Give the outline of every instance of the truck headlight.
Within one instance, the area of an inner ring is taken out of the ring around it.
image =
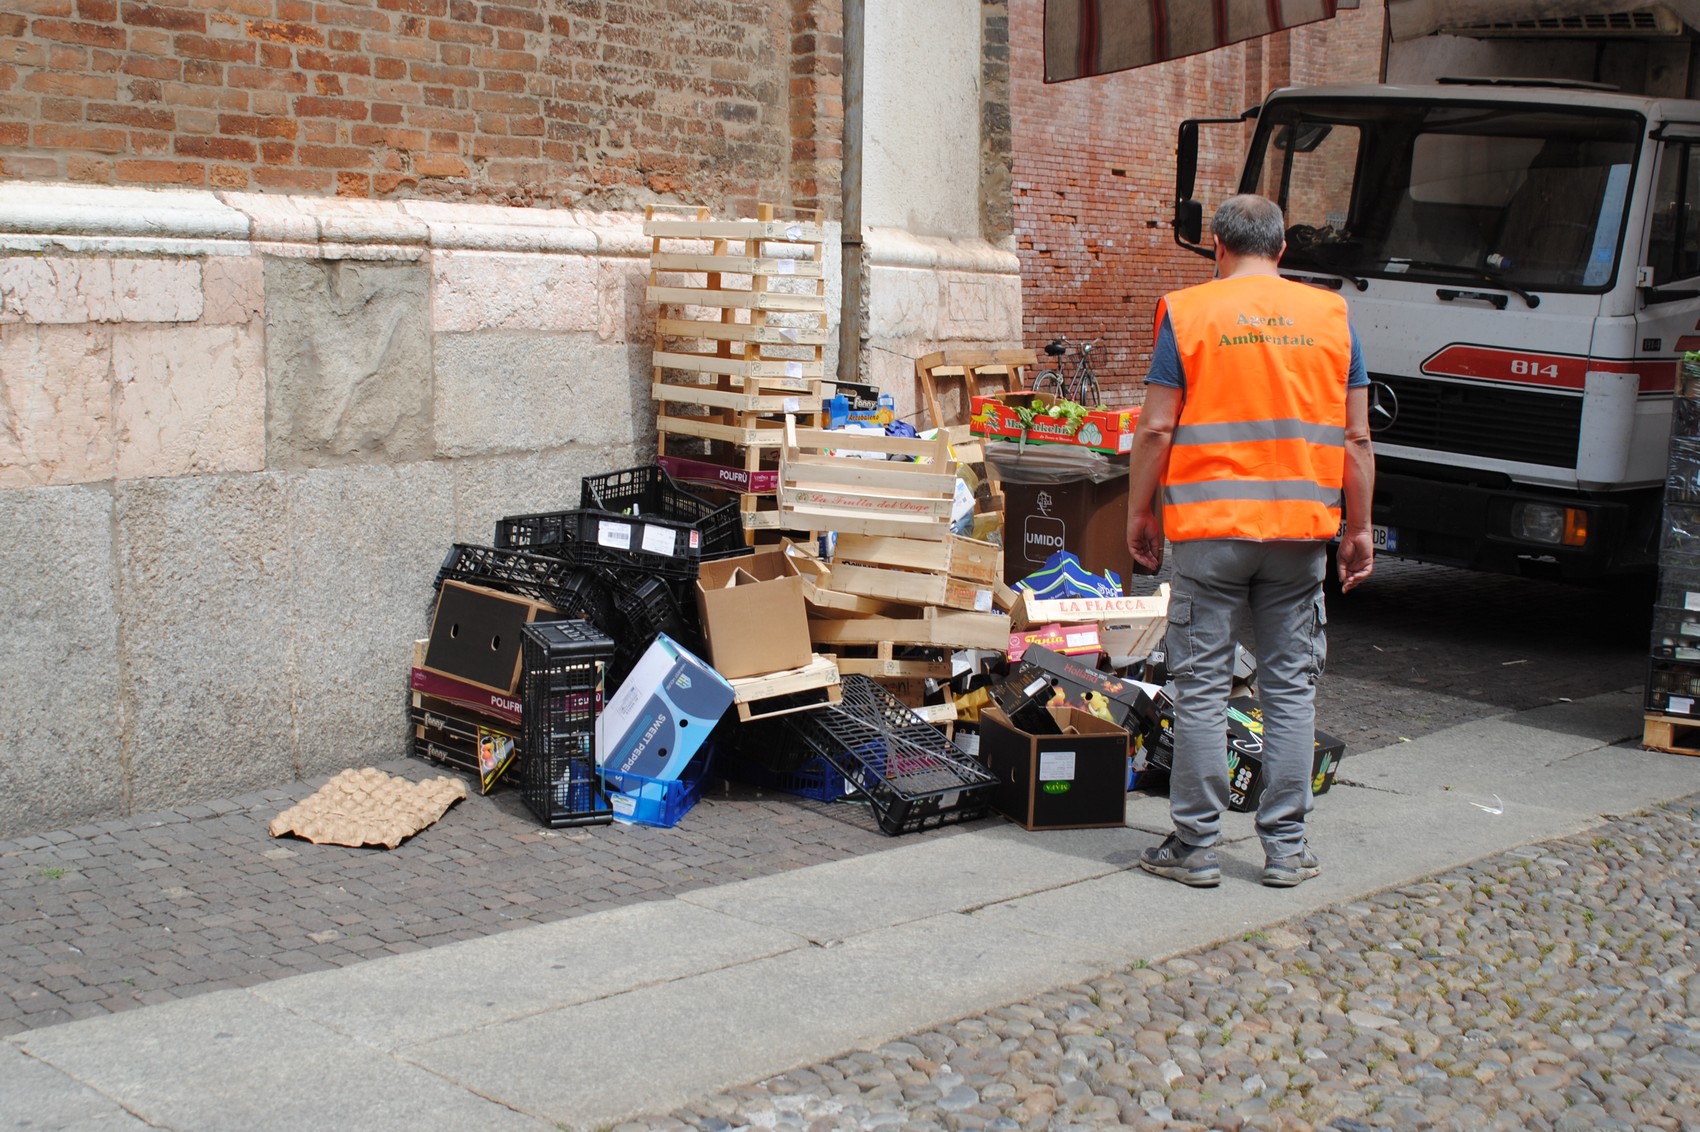
[[[1510,515],[1510,532],[1514,537],[1527,541],[1556,545],[1585,546],[1588,535],[1588,511],[1555,504],[1531,502],[1519,502],[1513,505]]]

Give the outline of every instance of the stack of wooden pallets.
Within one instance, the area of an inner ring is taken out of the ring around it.
[[[1002,562],[998,546],[951,534],[950,518],[957,485],[957,468],[944,437],[929,440],[804,429],[788,423],[781,461],[778,500],[780,521],[787,529],[832,530],[838,536],[829,562],[792,547],[792,561],[805,578],[812,640],[818,652],[834,655],[841,671],[873,677],[911,705],[919,705],[926,678],[948,679],[951,652],[960,649],[1004,649],[1008,642],[1010,617],[994,608],[994,591]]]
[[[812,427],[822,423],[822,402],[835,392],[822,371],[828,316],[823,265],[824,231],[816,211],[781,218],[773,205],[760,205],[756,219],[716,220],[700,207],[682,214],[651,206],[643,229],[652,242],[648,298],[658,305],[652,395],[659,405],[657,425],[660,462],[675,479],[738,492],[746,531],[779,525],[772,498],[777,486],[777,454],[787,413]]]

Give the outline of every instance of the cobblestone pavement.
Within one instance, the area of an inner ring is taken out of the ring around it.
[[[1119,1125],[1141,1130],[1331,1130],[1414,1129],[1645,1132],[1700,1128],[1700,982],[1693,945],[1695,859],[1700,856],[1700,799],[1693,798],[1572,837],[1504,853],[1413,885],[1299,918],[1197,951],[1128,969],[703,1100],[670,1115],[618,1125],[614,1132],[699,1128],[970,1130],[1061,1130]]]
[[[863,806],[811,802],[718,784],[674,830],[619,826],[573,831],[540,830],[513,792],[470,798],[398,850],[352,850],[267,837],[266,822],[321,784],[316,780],[176,810],[0,841],[0,1034],[360,961],[888,848]],[[1369,586],[1332,603],[1330,670],[1319,698],[1319,722],[1358,752],[1413,738],[1466,719],[1637,684],[1645,679],[1645,598],[1465,574],[1387,561]],[[425,764],[406,759],[383,768],[416,779],[437,773]],[[909,836],[952,836],[973,824]]]

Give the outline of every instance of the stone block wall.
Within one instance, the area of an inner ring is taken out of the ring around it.
[[[488,544],[499,516],[577,506],[580,478],[649,461],[654,443],[650,382],[654,316],[643,296],[650,248],[637,214],[564,211],[0,183],[0,530],[0,776],[0,837],[174,805],[399,757],[407,750],[403,708],[411,642],[426,633],[433,575],[454,541]]]
[[[1106,401],[1115,405],[1138,403],[1149,357],[1154,306],[1164,291],[1209,279],[1211,263],[1173,243],[1174,154],[1178,124],[1187,117],[1235,117],[1279,85],[1377,81],[1379,77],[1384,5],[1374,0],[1324,21],[1182,59],[1115,74],[1047,86],[1043,82],[1042,0],[1008,0],[1013,129],[1013,201],[1023,288],[1023,341],[1036,349],[1055,337],[1105,339],[1092,356]],[[1218,203],[1236,187],[1244,143],[1229,145],[1233,131],[1218,128],[1202,135],[1199,198]]]

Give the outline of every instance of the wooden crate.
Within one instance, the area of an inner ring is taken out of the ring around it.
[[[1017,391],[1025,387],[1024,371],[1037,365],[1036,352],[1019,348],[975,349],[953,348],[928,354],[916,360],[915,371],[934,426],[950,434],[953,440],[967,436],[971,399],[976,394]],[[940,396],[940,387],[948,379],[959,379],[962,384],[958,413],[947,413]]]
[[[970,582],[981,582],[990,587],[1002,577],[1002,549],[994,543],[950,534],[942,541],[866,535],[840,535],[834,548],[834,561],[939,574]]]
[[[839,561],[835,558],[831,568],[832,583],[835,589],[852,594],[909,605],[932,606],[991,613],[993,607],[993,590],[987,585],[935,573],[868,567]]]
[[[912,611],[915,615],[906,617],[882,616],[835,620],[815,619],[809,625],[811,640],[824,652],[840,644],[878,645],[884,643],[916,645],[957,649],[968,648],[1003,650],[1008,646],[1009,618],[1006,614],[974,612],[929,607]]]
[[[948,537],[957,476],[945,439],[930,440],[832,432],[799,427],[788,418],[780,463],[779,503],[786,527],[799,530],[830,530],[845,534],[886,535],[941,541]],[[891,460],[891,456],[914,457],[918,462]],[[874,458],[858,457],[851,452],[872,454]]]
[[[1681,755],[1700,756],[1700,719],[1666,716],[1648,713],[1644,718],[1643,748]]]

